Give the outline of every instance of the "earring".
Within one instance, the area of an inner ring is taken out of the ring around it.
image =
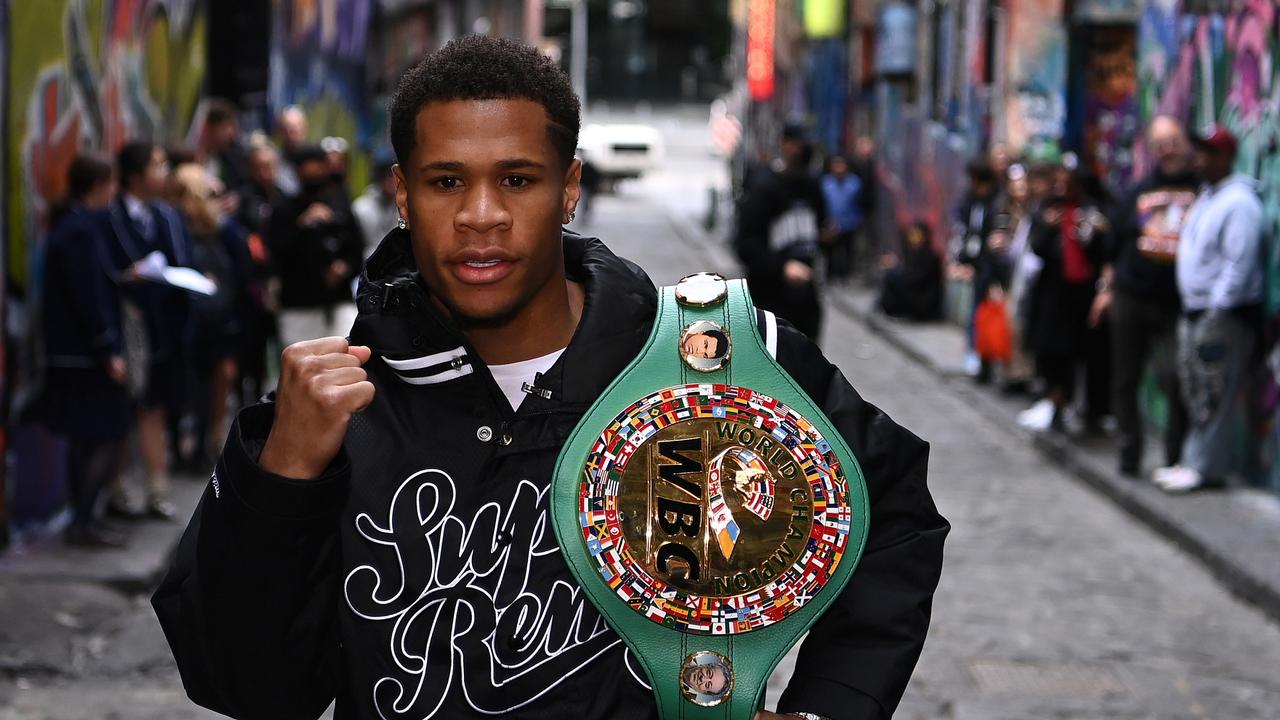
[[[575,211],[571,211],[568,215],[568,220],[567,218],[566,224],[573,222],[576,217],[576,213]]]
[[[407,229],[407,222],[402,216],[398,221],[397,225],[398,229],[403,230]]]

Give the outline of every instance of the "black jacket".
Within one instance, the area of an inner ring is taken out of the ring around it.
[[[582,594],[559,554],[549,521],[548,490],[553,464],[570,431],[610,381],[641,350],[655,316],[656,292],[644,273],[596,240],[565,235],[567,274],[586,288],[585,310],[571,345],[538,383],[551,397],[529,395],[515,413],[463,336],[436,313],[413,266],[406,231],[393,230],[369,260],[351,342],[370,345],[374,356],[366,366],[378,391],[371,406],[352,420],[343,451],[319,480],[298,483],[264,473],[255,463],[273,420],[270,403],[242,410],[173,566],[153,600],[192,700],[236,718],[315,718],[336,694],[338,719],[408,717],[648,718],[656,713],[640,667]],[[927,445],[859,397],[834,367],[794,330],[786,327],[779,336],[778,358],[827,412],[857,453],[868,479],[872,512],[867,551],[848,588],[811,632],[782,706],[839,718],[877,718],[893,711],[924,642],[948,524],[937,512],[925,484]],[[386,361],[425,357],[423,369],[395,371]]]
[[[319,308],[351,302],[351,282],[359,271],[363,257],[364,242],[347,196],[326,186],[321,190],[308,191],[287,200],[273,212],[267,240],[281,284],[281,303],[284,308]],[[300,218],[313,203],[325,204],[331,211],[332,217],[328,221],[311,225],[300,225]],[[334,261],[344,261],[348,272],[333,285],[326,283],[326,272]]]
[[[52,227],[45,245],[42,321],[45,358],[47,366],[56,367],[105,370],[111,357],[124,354],[118,291],[113,281],[100,223],[92,212],[76,204]]]
[[[1181,304],[1175,276],[1176,256],[1180,230],[1191,204],[1195,201],[1199,189],[1191,175],[1166,177],[1157,169],[1131,190],[1117,207],[1111,218],[1112,233],[1106,260],[1114,266],[1114,287],[1126,294],[1160,304],[1175,312]]]

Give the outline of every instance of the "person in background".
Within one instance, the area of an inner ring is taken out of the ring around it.
[[[877,258],[882,251],[888,249],[879,245],[872,225],[876,206],[879,181],[876,167],[875,142],[870,136],[859,136],[854,144],[854,151],[850,163],[851,169],[861,182],[859,197],[859,203],[863,220],[855,234],[853,245],[855,251],[862,253],[864,257],[854,256],[853,261],[853,270],[865,272],[871,270],[874,261],[863,262],[865,258]]]
[[[887,253],[882,257],[881,266],[883,271],[880,307],[888,315],[918,321],[935,321],[941,316],[942,298],[942,263],[933,246],[931,229],[924,221],[916,220],[902,230],[901,259],[897,254]]]
[[[828,173],[821,178],[821,186],[828,214],[828,222],[821,235],[822,251],[826,258],[828,279],[842,280],[848,277],[853,267],[853,259],[857,252],[854,246],[856,232],[863,222],[861,196],[863,183],[859,176],[851,172],[849,160],[840,154],[830,158]]]
[[[150,262],[148,257],[160,259],[169,266],[191,266],[193,259],[185,225],[175,209],[160,201],[167,189],[170,166],[163,149],[149,142],[131,142],[122,147],[117,156],[121,192],[109,205],[101,220],[114,276],[123,286],[124,297],[140,312],[146,329],[148,362],[145,386],[139,400],[137,423],[146,481],[146,513],[159,519],[174,519],[177,510],[169,500],[169,439],[172,427],[185,406],[185,371],[189,338],[189,304],[186,292],[141,275]],[[132,515],[123,485],[117,483],[107,510],[116,514]]]
[[[351,285],[362,265],[363,242],[348,199],[331,182],[330,167],[326,153],[317,146],[303,146],[295,154],[301,192],[274,215],[269,235],[271,254],[281,280],[281,311],[279,315],[280,340],[286,346],[302,340],[346,334],[356,314]]]
[[[1120,437],[1119,473],[1136,478],[1142,466],[1144,429],[1139,404],[1142,380],[1149,364],[1154,362],[1156,379],[1167,401],[1168,412],[1164,440],[1165,464],[1172,467],[1180,459],[1187,421],[1176,369],[1176,330],[1181,307],[1175,275],[1179,236],[1198,189],[1191,168],[1191,150],[1181,124],[1169,116],[1156,116],[1148,128],[1148,149],[1155,158],[1155,168],[1120,201],[1112,216],[1112,239],[1089,320],[1093,324],[1110,317],[1113,362],[1112,401]]]
[[[192,409],[195,421],[193,432],[197,444],[192,465],[204,471],[211,469],[226,428],[227,407],[236,379],[243,335],[242,309],[248,304],[246,297],[251,270],[247,232],[233,218],[222,215],[213,180],[202,165],[189,164],[176,167],[172,178],[171,200],[185,219],[192,242],[194,265],[218,286],[212,296],[198,298],[194,304]]]
[[[301,190],[296,167],[297,159],[296,155],[306,144],[308,133],[308,124],[305,112],[300,106],[290,105],[282,110],[277,120],[277,128],[279,135],[281,155],[277,178],[277,183],[286,196],[296,196]]]
[[[1077,373],[1086,358],[1088,319],[1100,266],[1107,246],[1108,222],[1096,202],[1087,192],[1088,180],[1071,155],[1066,155],[1054,179],[1053,195],[1035,216],[1029,235],[1030,247],[1044,262],[1034,290],[1030,344],[1034,351],[1037,371],[1046,386],[1046,399],[1019,417],[1019,422],[1034,429],[1075,429],[1068,412],[1075,395]]]
[[[240,372],[239,389],[242,406],[257,401],[265,392],[268,352],[277,334],[280,286],[270,251],[269,235],[274,215],[287,201],[275,181],[279,155],[264,135],[251,141],[249,159],[249,183],[242,188],[239,221],[248,233],[247,240],[251,265],[245,304],[241,311],[243,330],[242,353],[238,363]]]
[[[821,324],[821,305],[814,267],[818,254],[820,229],[826,225],[826,209],[820,185],[809,169],[813,151],[799,126],[787,126],[782,134],[780,158],[770,167],[757,169],[747,181],[744,197],[741,202],[735,242],[737,253],[744,265],[752,298],[757,307],[771,311],[788,320],[812,340],[817,341]]]
[[[374,180],[352,204],[352,209],[360,228],[364,246],[363,258],[370,256],[386,234],[396,227],[400,218],[398,209],[395,204],[396,180],[394,173],[395,159],[390,153],[383,152],[376,155],[374,163]]]
[[[1022,337],[1025,330],[1024,315],[1020,312],[1028,289],[1027,277],[1020,274],[1019,269],[1027,255],[1034,255],[1029,248],[1028,237],[1032,216],[1041,197],[1034,194],[1031,174],[1023,163],[1013,163],[1008,168],[1001,201],[1002,216],[999,221],[1002,237],[997,238],[1004,252],[1005,304],[1012,336],[1012,356],[1007,366],[1002,391],[1006,394],[1021,394],[1028,390],[1034,377],[1034,365],[1029,353],[1025,352]]]
[[[247,154],[240,142],[240,132],[237,108],[229,101],[219,98],[212,98],[207,103],[204,127],[195,151],[196,160],[204,166],[211,177],[217,181],[226,192],[219,198],[224,211],[234,213],[238,207],[238,190],[248,182],[249,175]],[[182,163],[171,157],[170,161],[176,167]]]
[[[1204,184],[1181,229],[1175,271],[1184,313],[1178,328],[1178,366],[1189,419],[1189,430],[1178,465],[1158,469],[1152,479],[1164,490],[1174,494],[1223,483],[1230,471],[1232,455],[1232,412],[1244,383],[1262,323],[1264,288],[1263,257],[1263,212],[1253,178],[1233,171],[1238,145],[1233,133],[1215,124],[1194,137],[1196,174]]]
[[[347,198],[351,195],[348,186],[349,154],[349,144],[345,138],[334,136],[327,136],[320,141],[320,147],[325,153],[329,167],[330,183]]]
[[[124,536],[102,524],[98,498],[120,472],[132,416],[118,289],[110,278],[101,227],[93,215],[108,207],[116,188],[110,160],[87,152],[73,159],[68,170],[69,199],[57,209],[45,247],[42,313],[45,379],[42,410],[47,428],[68,440],[67,455],[68,502],[72,516],[63,536],[68,545],[87,547],[118,547],[124,545]]]
[[[958,206],[950,244],[952,259],[949,275],[954,279],[971,283],[973,297],[969,313],[969,351],[966,358],[965,371],[980,382],[988,382],[992,372],[991,364],[983,361],[973,349],[973,316],[977,308],[987,297],[988,291],[996,277],[989,240],[996,225],[996,200],[999,187],[995,173],[989,161],[984,158],[974,158],[966,165],[967,185],[966,194]]]

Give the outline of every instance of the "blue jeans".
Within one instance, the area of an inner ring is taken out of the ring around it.
[[[1222,480],[1231,471],[1233,449],[1232,424],[1235,401],[1247,376],[1256,338],[1254,329],[1242,319],[1228,313],[1206,313],[1195,318],[1182,318],[1178,330],[1178,354],[1179,376],[1189,421],[1189,430],[1182,453],[1182,465],[1194,469],[1207,479]]]

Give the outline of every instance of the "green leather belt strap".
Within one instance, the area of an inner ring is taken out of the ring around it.
[[[751,718],[762,702],[765,683],[776,664],[833,601],[850,578],[864,547],[869,513],[865,484],[856,459],[832,424],[767,351],[744,283],[701,272],[662,290],[653,331],[644,349],[587,412],[559,456],[552,485],[553,528],[567,563],[589,598],[642,662],[664,718]]]

